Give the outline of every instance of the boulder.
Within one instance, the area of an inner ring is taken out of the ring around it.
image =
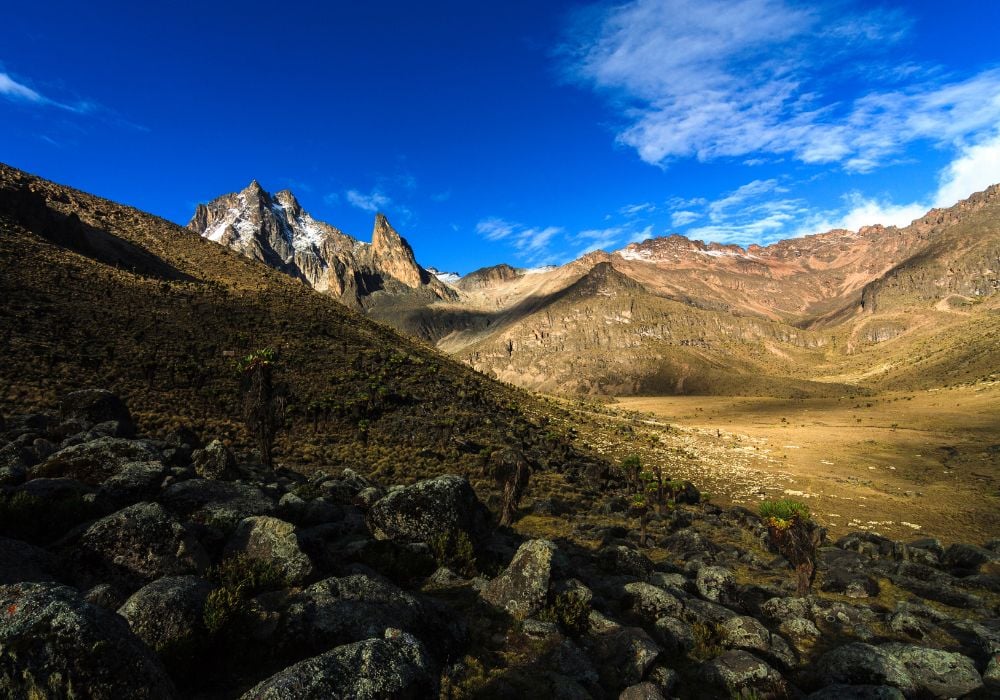
[[[211,442],[203,449],[195,450],[192,454],[192,461],[195,471],[200,478],[216,480],[232,480],[239,477],[235,455],[217,439]]]
[[[253,559],[257,559],[274,564],[284,575],[286,581],[291,585],[299,584],[311,576],[314,570],[311,560],[300,548],[294,527],[291,523],[269,516],[251,516],[241,521],[237,527],[228,547],[229,553],[242,553]]]
[[[83,532],[75,543],[71,543],[68,554],[74,566],[76,577],[87,585],[98,582],[109,582],[124,590],[132,590],[163,576],[188,574],[200,571],[208,566],[208,558],[201,546],[185,527],[156,503],[138,503],[96,521]]]
[[[660,588],[644,582],[631,582],[624,586],[627,604],[635,614],[647,621],[654,621],[666,615],[679,615],[683,609],[683,603],[675,596]]]
[[[713,566],[704,566],[698,569],[695,581],[695,585],[700,595],[711,602],[726,603],[732,600],[735,589],[735,577],[732,571],[723,567]]]
[[[118,472],[105,480],[98,492],[98,498],[102,503],[115,508],[120,508],[143,500],[152,500],[158,495],[160,487],[167,472],[166,466],[161,461],[148,461],[146,462],[130,462],[123,465]]]
[[[624,545],[603,547],[598,554],[600,566],[606,571],[613,574],[631,576],[644,579],[654,571],[654,564],[644,555]]]
[[[206,640],[207,634],[203,619],[205,602],[213,587],[210,583],[193,576],[162,577],[133,593],[117,612],[127,621],[133,633],[169,663],[192,660]]]
[[[717,628],[722,645],[728,648],[767,653],[771,647],[771,636],[768,630],[756,619],[746,616],[736,616],[720,623]]]
[[[971,659],[961,654],[907,644],[890,643],[881,645],[880,649],[900,661],[912,680],[917,692],[935,697],[963,697],[983,687],[983,682]]]
[[[35,479],[41,477],[69,477],[92,486],[99,486],[106,480],[118,473],[127,463],[161,461],[161,454],[147,441],[125,439],[114,437],[101,437],[96,439],[63,448],[51,455],[44,461],[30,469],[28,478]]]
[[[131,633],[125,621],[114,613],[89,604],[72,588],[52,583],[22,583],[0,587],[0,696],[11,699],[88,697],[97,700],[116,700],[120,698],[167,700],[177,697],[173,684],[161,664],[149,649]]]
[[[115,421],[118,425],[118,432],[121,437],[132,437],[135,433],[135,426],[131,415],[125,403],[118,397],[109,391],[100,389],[87,389],[70,393],[63,397],[60,403],[60,412],[63,420],[76,420],[91,424],[98,424]]]
[[[641,682],[660,654],[660,649],[641,628],[621,626],[595,612],[590,613],[590,630],[583,642],[598,671],[602,685],[619,692],[626,687]]]
[[[283,610],[277,634],[280,646],[295,652],[316,653],[333,646],[357,641],[380,635],[388,628],[397,628],[421,637],[436,656],[443,658],[456,649],[465,632],[452,615],[445,612],[433,601],[403,590],[386,580],[362,574],[345,576],[324,579],[290,596]]]
[[[894,687],[881,685],[858,685],[854,686],[838,684],[826,687],[809,695],[806,700],[905,700],[905,697],[901,691]]]
[[[619,700],[664,700],[664,696],[656,685],[651,682],[644,682],[627,687],[619,696]]]
[[[665,654],[671,657],[681,657],[695,647],[696,639],[692,626],[683,620],[670,616],[665,616],[656,620],[654,634]]]
[[[984,566],[994,562],[1000,562],[1000,555],[986,548],[970,544],[955,543],[948,547],[942,558],[942,564],[954,571],[957,575],[964,576],[983,572]]]
[[[195,522],[220,528],[225,531],[233,531],[242,519],[252,516],[272,515],[276,509],[275,501],[259,489],[251,485],[237,482],[226,482],[204,479],[190,479],[168,486],[161,495],[160,501],[171,511]]]
[[[877,596],[880,590],[878,582],[873,576],[843,568],[828,569],[824,574],[821,590],[825,592],[838,593],[851,598],[867,598]]]
[[[376,539],[390,539],[406,541],[428,541],[460,531],[465,532],[474,542],[487,532],[488,512],[476,495],[466,478],[452,475],[446,475],[419,482],[413,485],[395,490],[372,505],[367,514],[366,521],[370,530]]]
[[[21,582],[29,582],[52,581],[56,579],[54,573],[57,567],[57,562],[51,554],[44,550],[24,542],[0,536],[0,584],[6,585]]]
[[[383,639],[372,639],[337,647],[325,653],[298,663],[285,669],[259,684],[242,696],[242,700],[326,700],[330,698],[396,698],[403,700],[437,697],[438,689],[429,658],[422,644],[414,637],[396,629],[387,629]]]
[[[865,643],[855,642],[834,649],[821,656],[815,664],[815,672],[821,685],[845,684],[850,685],[886,685],[898,688],[906,695],[912,694],[915,688],[913,680],[902,661],[883,649]]]
[[[730,650],[702,664],[701,669],[701,677],[709,686],[725,692],[731,697],[743,697],[750,694],[754,697],[765,698],[785,698],[788,694],[789,687],[781,674],[766,663],[748,652],[741,650]]]
[[[558,548],[551,542],[546,540],[530,540],[520,546],[508,567],[498,576],[487,584],[480,593],[483,599],[496,607],[504,609],[517,620],[522,620],[540,611],[546,605],[552,572],[552,560]]]

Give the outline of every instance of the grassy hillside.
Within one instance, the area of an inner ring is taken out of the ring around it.
[[[393,479],[430,473],[478,471],[483,454],[507,444],[522,448],[540,465],[579,459],[568,445],[528,419],[522,409],[533,400],[526,394],[489,380],[433,350],[369,320],[292,279],[162,219],[0,166],[0,317],[0,411],[10,413],[53,404],[61,393],[83,386],[104,386],[127,398],[144,432],[160,434],[184,424],[205,435],[224,435],[239,445],[247,442],[240,421],[235,358],[255,347],[273,347],[280,353],[280,375],[291,387],[287,429],[279,438],[277,462],[293,465],[368,465]]]

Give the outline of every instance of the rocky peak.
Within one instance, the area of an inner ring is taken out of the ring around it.
[[[412,248],[398,233],[391,225],[382,213],[378,213],[375,218],[371,243],[373,259],[379,269],[412,288],[417,288],[428,281],[429,276],[416,262]]]
[[[481,268],[474,271],[465,276],[456,285],[463,289],[468,290],[493,288],[522,276],[523,273],[505,262],[497,265]]]
[[[587,273],[571,286],[570,290],[584,296],[615,296],[619,293],[638,292],[644,291],[642,285],[618,270],[608,261],[601,261],[592,267]]]

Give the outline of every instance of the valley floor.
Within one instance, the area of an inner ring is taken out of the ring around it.
[[[866,530],[899,540],[933,536],[948,541],[982,542],[1000,535],[1000,384],[994,382],[938,390],[828,399],[790,399],[731,397],[628,397],[610,405],[572,404],[580,436],[598,452],[617,459],[634,452],[647,464],[659,465],[673,478],[689,479],[718,502],[752,508],[764,498],[791,497],[807,502],[818,520],[836,537],[851,531]]]

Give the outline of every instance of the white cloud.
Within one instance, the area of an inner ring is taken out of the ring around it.
[[[984,189],[990,185],[1000,183],[1000,129],[990,137],[974,145],[965,147],[960,153],[939,175],[939,186],[933,202],[935,207],[949,207],[973,193]]]
[[[837,2],[795,6],[784,0],[633,0],[602,12],[590,11],[576,27],[575,46],[567,48],[572,76],[614,97],[626,122],[618,134],[619,141],[635,148],[645,162],[664,165],[677,158],[696,158],[704,161],[724,157],[771,156],[787,154],[804,163],[835,163],[850,171],[868,171],[894,159],[908,144],[919,140],[950,145],[1000,123],[1000,69],[991,69],[964,79],[933,78],[932,72],[910,65],[908,71],[865,70],[867,61],[881,65],[879,57],[904,36],[909,25],[902,14],[882,11],[850,16]],[[899,80],[918,81],[899,87]]]
[[[479,221],[476,226],[476,232],[487,240],[492,241],[507,241],[518,254],[519,258],[531,264],[547,264],[555,261],[555,254],[551,249],[552,240],[565,230],[560,227],[551,226],[545,227],[527,227],[517,223],[508,222],[502,219],[493,217]]]
[[[90,102],[82,101],[73,104],[56,101],[17,81],[5,72],[0,72],[0,95],[17,102],[25,102],[45,106],[49,106],[80,114],[90,113],[96,109],[96,105]],[[125,122],[130,126],[136,126]]]
[[[374,190],[367,194],[351,189],[346,192],[345,196],[349,204],[362,210],[374,213],[382,210],[392,204],[392,200],[379,190]]]
[[[696,212],[689,210],[680,210],[672,213],[671,218],[671,224],[675,227],[683,227],[699,219],[702,215]]]
[[[653,203],[645,202],[646,203],[641,203],[626,205],[619,210],[619,213],[624,216],[631,217],[646,213],[651,213],[655,211],[656,207]]]

